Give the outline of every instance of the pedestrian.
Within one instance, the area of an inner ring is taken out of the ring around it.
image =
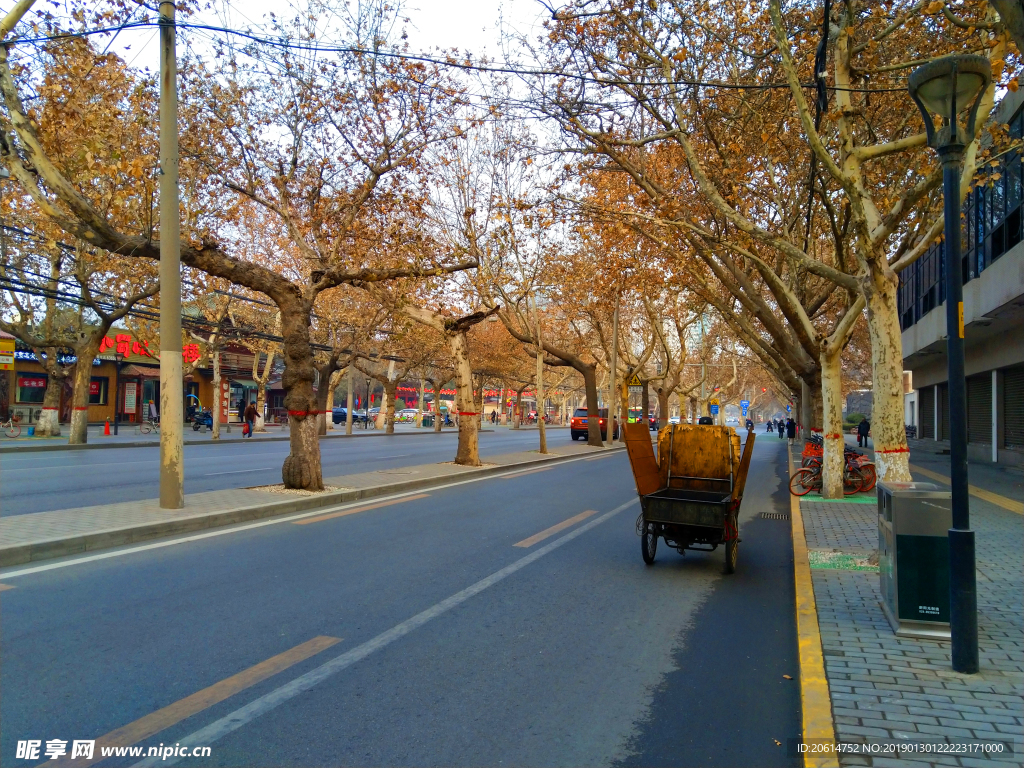
[[[241,397],[238,402],[237,406],[239,419],[240,422],[244,422],[244,415],[248,404],[245,397]]]
[[[795,422],[792,418],[789,418],[786,423],[786,435],[788,439],[789,445],[793,446],[796,436],[797,426]]]
[[[779,439],[784,439],[786,431],[784,423],[780,418],[776,424],[776,428]]]
[[[858,441],[858,446],[867,447],[870,428],[870,422],[864,416],[857,427]]]
[[[254,427],[258,412],[254,404],[249,403],[243,413],[244,420],[248,428],[247,433],[248,437],[252,438],[254,430]]]

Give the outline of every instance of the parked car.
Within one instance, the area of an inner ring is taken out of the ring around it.
[[[570,432],[572,440],[577,440],[581,438],[587,439],[588,431],[588,410],[585,408],[579,408],[574,413],[571,419],[570,426]],[[599,410],[598,414],[602,440],[607,440],[607,427],[608,409],[604,408]],[[618,427],[616,422],[613,431],[613,440],[618,438]]]
[[[332,409],[332,420],[335,425],[346,422],[347,413],[347,409],[343,407],[336,407]],[[365,420],[365,415],[363,412],[353,410],[353,423],[360,423]]]

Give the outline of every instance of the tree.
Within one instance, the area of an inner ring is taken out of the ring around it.
[[[384,212],[409,203],[402,191],[427,146],[453,131],[451,115],[459,100],[458,88],[435,67],[358,52],[390,50],[386,38],[396,10],[384,3],[360,5],[345,30],[355,52],[334,60],[299,61],[292,53],[252,51],[258,67],[235,68],[230,60],[212,72],[199,67],[183,76],[183,155],[197,158],[208,195],[231,215],[234,207],[224,196],[225,187],[277,220],[279,232],[306,261],[301,271],[285,273],[229,254],[231,229],[211,223],[184,241],[179,255],[183,264],[267,295],[281,312],[285,369],[282,384],[291,422],[289,454],[281,471],[286,487],[321,490],[322,484],[309,323],[318,294],[344,284],[367,284],[407,277],[446,274],[475,267],[475,260],[444,264],[398,261],[387,237],[402,234],[378,230]],[[145,215],[119,221],[85,183],[70,177],[63,159],[49,150],[39,133],[48,124],[43,114],[26,110],[6,48],[0,51],[0,86],[6,111],[0,120],[3,159],[12,176],[55,226],[77,239],[125,258],[159,261],[160,249]],[[283,36],[317,37],[316,18],[338,19],[315,4],[293,27],[279,29]],[[187,180],[190,167],[183,161],[182,174]],[[116,179],[126,175],[117,164]]]

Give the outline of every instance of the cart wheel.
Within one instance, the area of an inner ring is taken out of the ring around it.
[[[193,430],[195,431],[199,431],[200,427],[201,426],[199,422],[194,422],[193,425]]]
[[[735,574],[738,556],[738,538],[725,542],[725,574]]]
[[[6,435],[10,438],[15,438],[20,435],[21,429],[19,424],[14,423],[6,428]]]
[[[641,545],[643,561],[649,566],[654,563],[656,553],[658,537],[653,524],[649,524],[647,528],[641,536]]]

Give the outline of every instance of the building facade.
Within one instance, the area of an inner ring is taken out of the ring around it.
[[[1024,175],[1020,151],[1007,156],[989,180],[969,194],[963,206],[962,261],[967,399],[968,454],[973,459],[1024,465],[1024,243],[1022,239],[1022,179]],[[905,399],[907,424],[916,426],[918,439],[948,441],[950,429],[946,344],[945,289],[943,279],[944,250],[940,242],[900,275],[899,302],[905,370],[912,372],[913,392]],[[1024,133],[1024,90],[1009,94],[997,111],[996,120],[1009,125],[1011,135],[1019,140]]]

